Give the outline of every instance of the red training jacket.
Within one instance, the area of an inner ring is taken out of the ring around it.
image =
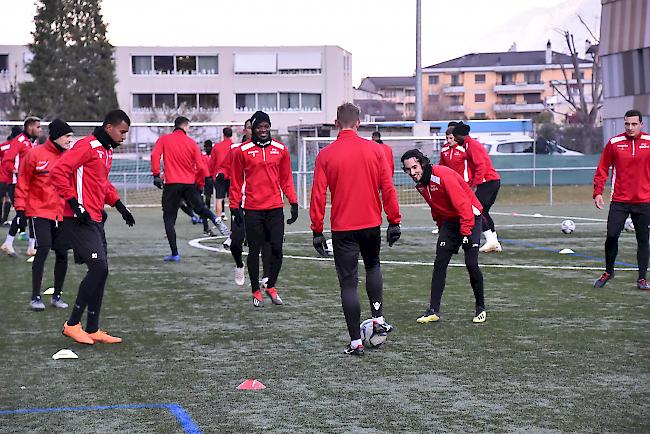
[[[11,184],[15,184],[17,181],[17,174],[21,157],[22,159],[26,152],[34,146],[26,134],[23,132],[9,142],[9,148],[5,151],[0,164],[0,182]]]
[[[475,217],[481,214],[482,206],[469,186],[457,172],[445,166],[432,165],[431,179],[428,185],[417,184],[416,188],[424,198],[431,208],[431,215],[440,228],[443,221],[460,222],[460,231],[462,235],[470,235],[475,223]]]
[[[439,165],[448,167],[458,173],[463,178],[465,182],[469,183],[472,178],[470,168],[469,170],[468,156],[465,147],[454,143],[455,144],[442,146]]]
[[[224,179],[229,180],[230,178],[231,168],[233,157],[237,155],[238,149],[243,144],[241,143],[235,143],[231,144],[230,149],[227,155],[219,169],[217,173],[224,173]],[[242,143],[247,145],[250,141]]]
[[[380,146],[381,146],[386,158],[386,161],[388,165],[390,172],[391,178],[394,177],[394,157],[392,149],[390,146],[384,143],[381,143]]]
[[[52,220],[62,221],[63,217],[65,202],[57,193],[51,183],[49,174],[51,169],[62,155],[63,151],[59,148],[48,138],[45,144],[37,146],[27,152],[21,161],[18,176],[15,193],[15,209],[24,211],[28,217],[37,217]]]
[[[211,176],[216,176],[216,174],[220,172],[221,167],[228,156],[230,152],[231,146],[233,143],[230,138],[226,137],[223,141],[214,144],[210,157],[209,165],[208,166],[208,170]]]
[[[6,141],[0,144],[0,164],[1,164],[4,153],[9,149],[10,145],[10,141]],[[1,179],[0,182],[2,182]]]
[[[498,173],[494,168],[488,153],[483,144],[474,139],[466,135],[463,145],[467,153],[469,166],[472,176],[470,179],[470,186],[475,187],[485,182],[501,179]]]
[[[297,198],[294,186],[289,152],[287,147],[278,141],[272,140],[270,145],[262,148],[252,142],[248,142],[235,149],[231,164],[229,199],[231,208],[242,207],[246,210],[265,210],[283,207],[283,192],[290,203],[297,203]]]
[[[360,137],[355,131],[346,129],[339,132],[336,140],[319,152],[316,158],[310,206],[311,229],[315,232],[323,232],[327,188],[329,187],[332,205],[330,222],[332,231],[349,231],[379,226],[382,222],[382,200],[389,224],[400,224],[401,216],[397,196],[384,152],[375,142]]]
[[[116,201],[120,199],[119,194],[108,178],[112,162],[113,148],[106,149],[93,134],[77,141],[72,148],[64,153],[54,165],[50,173],[50,179],[53,189],[66,201],[73,197],[77,198],[78,202],[83,205],[94,221],[101,222],[104,203],[114,207]],[[64,217],[73,217],[74,213],[66,202],[64,212]]]
[[[633,138],[627,137],[624,133],[613,137],[606,143],[594,176],[594,186],[593,197],[603,193],[605,182],[609,174],[609,168],[613,166],[612,179],[612,201],[630,203],[650,203],[650,135],[642,131],[639,136]]]
[[[194,184],[199,179],[209,176],[207,168],[203,162],[198,145],[181,129],[176,129],[172,133],[161,136],[155,144],[151,154],[151,162],[152,172],[154,176],[160,176],[161,166],[160,164],[161,156],[164,162],[164,181],[168,184]]]

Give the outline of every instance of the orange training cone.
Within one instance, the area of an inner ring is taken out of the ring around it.
[[[258,380],[254,379],[248,379],[243,382],[238,386],[237,387],[238,390],[261,390],[266,388],[266,387],[263,383]]]

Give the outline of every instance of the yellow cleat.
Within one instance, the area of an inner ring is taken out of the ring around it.
[[[432,322],[437,322],[440,320],[440,316],[432,309],[428,309],[424,314],[416,320],[419,323],[423,323],[421,324]]]
[[[480,323],[484,323],[486,320],[486,311],[484,310],[480,310],[479,312],[478,310],[472,321],[472,322],[477,324]]]

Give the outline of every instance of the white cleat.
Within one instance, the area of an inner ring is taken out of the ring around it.
[[[487,242],[481,247],[480,247],[479,251],[484,253],[493,252],[501,252],[502,248],[499,242],[497,241],[490,241],[492,242]]]
[[[15,250],[12,245],[7,244],[3,243],[0,247],[0,251],[4,252],[6,254],[11,257],[16,257],[16,253]]]
[[[235,277],[235,283],[240,286],[243,286],[245,282],[245,271],[244,267],[239,268],[235,267],[234,273]]]

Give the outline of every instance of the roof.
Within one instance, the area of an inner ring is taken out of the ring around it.
[[[397,87],[415,87],[415,76],[385,76],[383,77],[367,77],[362,80],[362,82],[368,80],[374,84],[376,88]],[[358,88],[362,88],[361,84]]]
[[[426,67],[427,69],[432,68],[461,68],[480,67],[503,66],[542,65],[546,64],[546,50],[542,51],[501,52],[491,53],[473,53]],[[571,56],[563,53],[552,52],[552,64],[568,64],[572,63]],[[588,60],[578,58],[579,63],[592,63]]]

